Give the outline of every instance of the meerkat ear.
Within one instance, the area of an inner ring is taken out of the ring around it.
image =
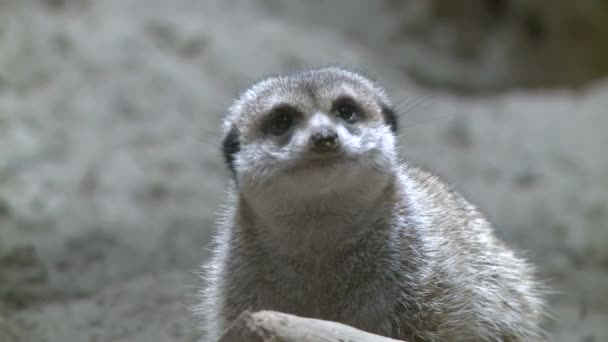
[[[229,169],[232,173],[234,177],[236,173],[234,162],[235,160],[235,155],[240,151],[240,147],[239,134],[236,128],[232,126],[228,133],[224,138],[222,142],[221,150],[225,161]]]
[[[388,106],[383,104],[384,105],[381,105],[382,114],[386,123],[390,128],[393,133],[396,134],[398,133],[398,121],[397,116],[395,112],[392,108]]]

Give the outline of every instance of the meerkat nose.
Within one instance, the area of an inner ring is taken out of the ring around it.
[[[317,130],[311,134],[310,139],[310,147],[313,152],[323,153],[336,151],[339,146],[338,135],[332,128],[324,127],[318,130]]]

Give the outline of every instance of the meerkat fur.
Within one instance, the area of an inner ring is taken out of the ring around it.
[[[338,67],[325,67],[269,77],[254,84],[233,103],[224,122],[222,152],[230,173],[227,201],[218,224],[212,259],[204,267],[204,285],[196,312],[201,318],[201,328],[206,333],[202,341],[216,342],[229,323],[245,310],[275,310],[302,316],[341,322],[372,333],[409,341],[542,341],[545,337],[540,327],[544,314],[543,291],[530,264],[494,235],[492,226],[479,210],[436,176],[400,159],[397,152],[397,117],[384,90],[361,73]]]

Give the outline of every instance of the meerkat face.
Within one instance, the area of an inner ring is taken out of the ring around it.
[[[396,163],[395,138],[397,127],[396,117],[383,90],[363,76],[347,70],[336,68],[327,68],[268,78],[254,85],[234,103],[225,122],[225,133],[222,148],[225,160],[241,191],[252,195],[270,192],[303,196],[344,191],[349,188],[364,187],[387,178],[393,171]]]

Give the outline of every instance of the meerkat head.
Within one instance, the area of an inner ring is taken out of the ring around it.
[[[396,162],[396,146],[397,118],[384,91],[374,83],[360,74],[340,68],[330,67],[271,77],[256,83],[242,94],[231,107],[224,123],[223,155],[240,191],[253,197],[275,193],[280,198],[281,194],[312,198],[325,194],[338,193],[347,190],[378,186],[392,175]]]

